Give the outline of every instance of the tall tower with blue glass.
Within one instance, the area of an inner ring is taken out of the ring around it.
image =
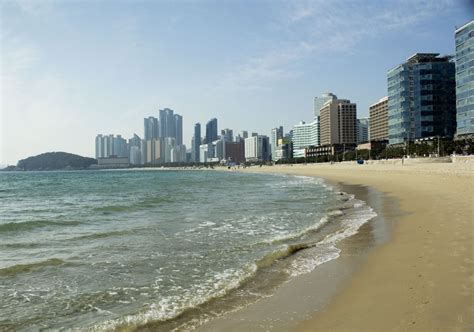
[[[438,53],[416,53],[405,62],[392,69],[388,73],[388,124],[389,144],[401,144],[415,139],[438,136],[443,137],[452,137],[456,129],[455,73],[455,66],[451,56],[444,56],[440,57]]]
[[[456,60],[456,95],[457,101],[456,105],[457,109],[457,131],[456,133],[458,137],[469,136],[474,135],[474,20],[455,30]]]

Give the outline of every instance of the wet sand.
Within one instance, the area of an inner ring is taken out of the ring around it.
[[[265,330],[280,331],[469,331],[474,330],[474,252],[473,248],[474,226],[474,174],[472,164],[435,164],[383,165],[329,164],[251,168],[247,171],[296,174],[322,177],[334,183],[348,184],[343,190],[353,193],[359,198],[367,201],[379,215],[378,219],[364,225],[357,234],[338,245],[342,250],[340,258],[320,266],[311,273],[298,277],[280,287],[275,294],[241,310],[227,315],[202,326],[200,330],[261,331]]]

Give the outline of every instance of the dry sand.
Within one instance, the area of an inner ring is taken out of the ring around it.
[[[312,313],[310,318],[296,324],[296,331],[474,331],[474,253],[473,249],[474,221],[474,175],[473,164],[438,163],[422,164],[388,165],[373,164],[360,165],[353,164],[315,164],[288,166],[254,167],[247,170],[255,172],[286,173],[321,177],[330,181],[356,185],[369,186],[389,196],[397,198],[401,209],[406,212],[396,224],[390,241],[371,252],[354,274],[338,287],[338,291],[322,309]],[[307,292],[312,292],[312,286],[308,282]],[[258,321],[252,326],[258,331]],[[239,326],[234,325],[232,330],[239,330]],[[262,323],[267,318],[261,316]]]

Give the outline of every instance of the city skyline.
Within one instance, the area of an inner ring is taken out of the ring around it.
[[[169,15],[170,25],[157,39],[163,43],[152,43],[153,33],[159,30],[144,9],[127,2],[114,5],[100,4],[62,4],[46,2],[12,1],[2,4],[2,124],[0,164],[15,164],[19,159],[49,151],[65,151],[94,157],[93,140],[97,133],[118,134],[127,139],[135,133],[142,137],[143,119],[150,116],[159,117],[158,110],[167,106],[183,116],[183,142],[189,149],[195,123],[204,123],[215,116],[219,121],[219,128],[231,128],[236,133],[242,130],[270,135],[271,129],[281,125],[290,129],[301,120],[308,122],[312,120],[314,98],[326,92],[332,92],[357,103],[358,117],[367,117],[370,105],[387,94],[386,73],[415,52],[436,52],[454,55],[454,30],[471,19],[468,6],[459,6],[460,1],[412,2],[401,1],[382,5],[377,2],[352,3],[330,2],[280,3],[276,6],[256,2],[256,13],[248,17],[249,11],[243,3],[227,6],[206,2],[176,6],[169,3],[151,3],[143,7]],[[320,34],[313,31],[320,23],[313,22],[323,11],[334,22],[333,31],[325,29]],[[183,57],[171,63],[173,68],[165,68],[171,60],[165,53],[168,48],[172,58],[184,50],[195,52],[197,58]],[[197,42],[214,38],[205,45],[183,45],[179,39],[197,36]],[[181,28],[178,23],[187,18],[193,18],[197,30]],[[376,11],[373,22],[382,25],[374,30],[364,15]],[[90,27],[83,26],[80,19],[92,14]],[[105,35],[94,35],[104,21],[106,25]],[[165,74],[154,77],[153,64]],[[197,62],[202,64],[201,68],[185,72]],[[216,15],[220,18],[205,23],[200,21]],[[133,50],[121,53],[127,45],[133,45]],[[203,48],[216,47],[216,54]],[[99,13],[103,10],[109,10],[106,18]],[[349,11],[354,14],[349,19],[343,14]],[[250,26],[240,31],[243,22]],[[220,41],[226,41],[225,46],[217,47]],[[220,33],[213,30],[223,24]],[[351,23],[360,28],[355,33]],[[234,57],[229,53],[241,49]],[[203,84],[188,88],[201,80]],[[227,26],[225,19],[233,18]],[[229,35],[234,36],[229,46]],[[397,48],[386,48],[395,43]],[[346,76],[334,75],[343,72]],[[62,33],[52,34],[59,29]]]

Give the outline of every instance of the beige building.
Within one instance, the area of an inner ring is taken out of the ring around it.
[[[375,141],[388,140],[388,97],[384,97],[374,104],[369,107],[370,120],[369,135],[371,141]]]
[[[352,103],[348,100],[338,99],[332,99],[325,103],[320,110],[320,145],[347,144],[356,144],[357,138],[356,108],[356,104]]]
[[[157,163],[162,162],[161,157],[162,151],[162,144],[160,139],[151,139],[153,140],[148,140],[146,145],[147,149],[146,159],[146,163]]]

